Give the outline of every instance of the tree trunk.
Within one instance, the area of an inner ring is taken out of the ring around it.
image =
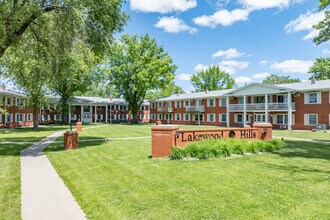
[[[38,130],[39,126],[38,116],[39,114],[39,108],[35,106],[33,106],[33,130]]]
[[[69,106],[69,98],[63,96],[61,97],[62,101],[62,123],[66,125],[68,124],[68,120]]]
[[[132,114],[132,118],[131,123],[133,124],[137,124],[138,123],[137,114]]]
[[[8,47],[0,46],[0,58],[3,56],[7,48]]]

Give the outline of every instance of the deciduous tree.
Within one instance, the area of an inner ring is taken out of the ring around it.
[[[15,45],[26,31],[32,33],[27,37],[35,38],[42,43],[49,41],[50,34],[40,33],[39,29],[46,29],[53,33],[53,30],[49,29],[50,22],[44,21],[48,14],[60,13],[65,14],[62,19],[73,25],[69,30],[81,30],[77,34],[84,32],[85,37],[84,42],[90,46],[97,55],[101,55],[112,40],[115,32],[120,31],[127,21],[128,16],[120,11],[123,0],[69,0],[71,1],[55,0],[50,1],[42,0],[8,0],[4,1],[0,1],[0,59],[10,46]],[[82,26],[75,26],[73,21],[77,21],[81,22]]]
[[[272,85],[278,84],[282,84],[291,83],[300,82],[300,79],[296,78],[292,78],[289,76],[281,76],[278,74],[272,74],[268,76],[262,81],[262,83]]]
[[[197,73],[192,75],[191,78],[191,82],[197,93],[198,92],[204,91],[208,90],[211,91],[225,89],[229,89],[233,88],[236,84],[234,78],[228,73],[222,70],[219,66],[214,66],[214,65],[209,67],[209,68],[205,70],[201,70],[197,71]]]
[[[173,80],[175,76],[174,73],[177,67],[174,65],[172,60],[168,53],[164,51],[163,47],[158,45],[157,44],[155,39],[151,39],[148,35],[141,36],[133,35],[135,36],[123,35],[109,51],[110,83],[115,86],[121,96],[123,96],[128,103],[128,107],[133,116],[133,122],[137,122],[137,117],[140,107],[144,100],[148,91],[163,88]]]
[[[185,93],[183,89],[179,86],[174,83],[174,81],[172,81],[172,82],[165,86],[165,88],[160,89],[147,92],[146,99],[151,100],[153,100],[170,96],[176,94],[183,94]]]
[[[312,67],[310,68],[309,73],[313,74],[312,75],[310,78],[310,79],[314,78],[317,80],[323,80],[330,79],[330,58],[317,58]]]
[[[326,42],[330,40],[330,11],[326,9],[329,5],[330,4],[330,0],[320,0],[319,8],[320,12],[321,10],[325,10],[325,19],[318,23],[319,24],[314,25],[314,29],[318,30],[319,32],[319,33],[313,40],[313,42],[317,45],[322,44],[320,43]]]

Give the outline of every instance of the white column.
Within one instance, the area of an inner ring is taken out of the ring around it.
[[[95,114],[95,119],[94,120],[96,124],[97,122],[97,106],[95,104],[95,112],[94,116]]]
[[[227,95],[226,100],[226,113],[227,127],[230,127],[230,113],[229,109],[230,101],[229,103],[229,98]]]
[[[107,124],[108,114],[108,105],[106,103],[106,113],[105,117],[106,117],[105,121]]]
[[[268,123],[268,94],[265,94],[265,122]]]
[[[292,130],[292,101],[291,92],[288,92],[288,100],[287,98],[288,102],[288,130]]]
[[[243,125],[245,128],[247,119],[246,116],[247,112],[246,107],[246,103],[247,105],[246,101],[247,103],[246,96],[245,94],[243,97]]]
[[[83,122],[83,105],[81,105],[81,109],[80,122]]]
[[[68,122],[71,123],[71,105],[69,105],[69,117]]]

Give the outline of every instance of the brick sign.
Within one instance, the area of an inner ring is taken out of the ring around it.
[[[173,146],[183,147],[187,144],[191,142],[207,140],[214,140],[226,138],[231,138],[244,139],[255,140],[259,139],[263,140],[272,139],[272,124],[256,124],[251,128],[227,128],[209,129],[183,130],[179,130],[178,126],[170,126],[164,125],[156,126],[152,128],[152,158],[161,157],[165,157],[169,155]]]

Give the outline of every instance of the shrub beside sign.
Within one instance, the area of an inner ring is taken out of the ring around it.
[[[233,138],[255,140],[261,139],[262,140],[267,140],[272,138],[272,124],[254,124],[253,128],[221,128],[213,129],[179,130],[178,126],[170,126],[164,125],[156,126],[152,128],[152,158],[161,157],[165,157],[169,155],[173,146],[183,147],[187,144],[191,142],[207,140],[213,140],[227,138]]]

